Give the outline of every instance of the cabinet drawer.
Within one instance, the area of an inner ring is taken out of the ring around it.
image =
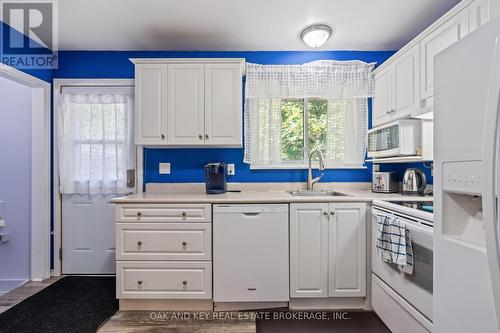
[[[116,244],[117,248],[116,255],[117,260],[206,260],[211,258],[211,223],[168,223],[163,224],[153,223],[118,223],[116,227]]]
[[[116,280],[117,278],[117,298],[142,299],[208,299],[212,298],[212,262],[161,262],[117,261]]]
[[[194,204],[178,205],[156,204],[132,204],[130,205],[119,205],[117,208],[117,220],[125,222],[178,222],[211,222],[211,204]]]

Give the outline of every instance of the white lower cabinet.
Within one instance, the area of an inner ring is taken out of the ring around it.
[[[301,203],[290,205],[290,298],[365,297],[366,295],[366,203]]]
[[[212,217],[210,204],[122,204],[117,206],[116,211],[117,220],[116,227],[116,263],[117,299],[198,300],[212,300]]]

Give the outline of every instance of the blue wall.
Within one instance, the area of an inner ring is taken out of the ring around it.
[[[224,52],[180,52],[146,51],[61,51],[59,55],[59,68],[54,71],[54,78],[134,78],[134,65],[127,59],[135,57],[144,57],[221,58],[245,58],[247,62],[252,62],[262,64],[298,64],[321,59],[344,60],[359,60],[381,64],[395,52],[329,51],[301,52],[288,51]],[[236,175],[232,177],[230,181],[241,182],[302,182],[306,180],[306,170],[250,170],[248,165],[243,163],[243,149],[198,149],[145,149],[144,177],[145,183],[154,182],[203,182],[203,165],[212,161],[223,161],[236,164]],[[371,164],[367,164],[367,169],[352,170],[326,170],[323,180],[328,181],[351,182],[364,182],[371,181]],[[158,168],[158,162],[171,162],[171,175],[159,175]]]

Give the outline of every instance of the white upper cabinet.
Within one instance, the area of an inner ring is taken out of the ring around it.
[[[168,69],[167,102],[167,117],[168,131],[167,136],[169,144],[178,145],[199,145],[204,143],[204,138],[205,134],[204,127],[204,64],[169,64]]]
[[[392,95],[393,91],[392,76],[392,68],[388,68],[382,71],[381,71],[374,77],[375,87],[375,96],[373,99],[373,107],[372,118],[373,126],[378,126],[379,124],[383,124],[391,120],[392,104]]]
[[[377,126],[391,121],[395,119],[402,118],[409,116],[419,108],[419,47],[416,45],[398,58],[392,65],[380,71],[374,76],[375,84],[375,96],[373,100],[373,126]]]
[[[500,14],[500,0],[463,0],[410,42],[378,68],[374,72],[375,88],[373,102],[373,128],[390,122],[398,118],[404,118],[415,117],[425,113],[433,111],[434,83],[434,57],[441,52],[464,37]]]
[[[136,144],[145,145],[152,145],[165,144],[166,140],[166,96],[164,93],[167,88],[167,65],[163,64],[144,64],[135,66],[135,91],[136,101],[135,124],[135,140]]]
[[[437,28],[427,36],[420,41],[421,59],[421,87],[420,91],[421,95],[421,108],[432,110],[433,102],[433,94],[434,80],[433,76],[434,70],[434,56],[461,39],[469,32],[468,17],[469,19],[468,10],[464,9]]]
[[[330,203],[329,208],[334,214],[329,217],[329,278],[328,297],[362,297],[366,296],[366,203]]]
[[[242,99],[242,91],[241,68],[241,64],[205,64],[205,142],[214,145],[242,145],[242,114],[241,109]],[[237,112],[235,110],[241,110]]]
[[[244,66],[244,59],[229,59],[130,59],[136,64],[136,144],[141,145],[183,147],[209,146],[216,147],[242,147],[242,78]]]

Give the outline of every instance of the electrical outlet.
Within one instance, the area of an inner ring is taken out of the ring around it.
[[[231,176],[235,175],[235,164],[227,164],[227,175]]]
[[[159,174],[170,174],[171,172],[171,164],[169,163],[159,163]]]

